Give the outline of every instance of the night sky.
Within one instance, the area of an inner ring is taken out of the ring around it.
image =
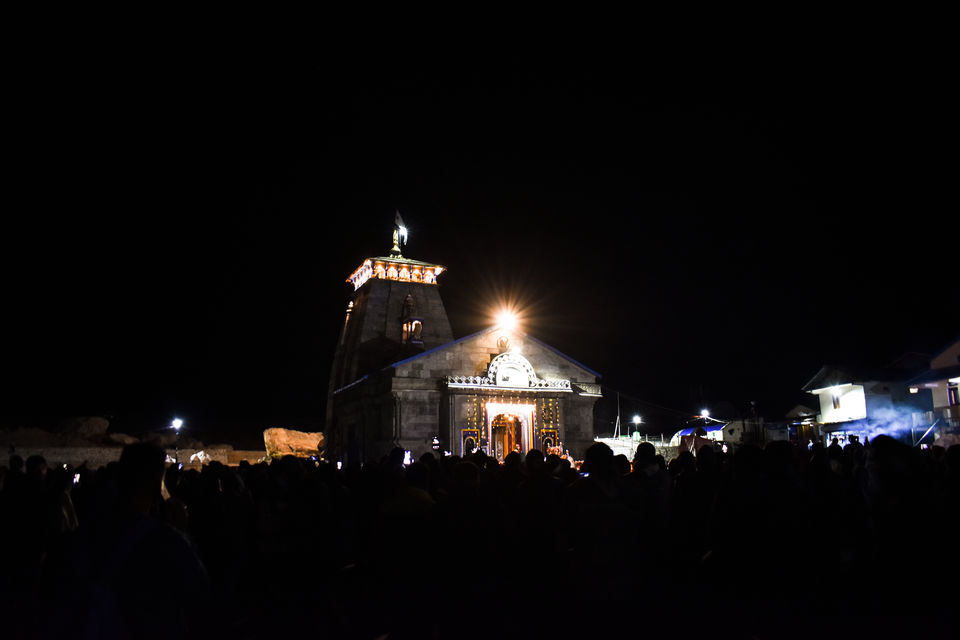
[[[745,73],[700,66],[696,77],[652,59],[560,57],[463,60],[425,51],[413,56],[318,56],[319,62],[251,59],[92,56],[45,66],[50,74],[25,74],[17,97],[16,166],[10,174],[2,233],[5,332],[3,425],[50,423],[69,415],[110,415],[119,431],[162,427],[178,415],[203,438],[245,437],[271,425],[321,429],[330,362],[351,286],[343,281],[366,257],[388,254],[394,213],[398,208],[411,232],[405,256],[444,264],[440,289],[457,338],[488,326],[490,310],[506,299],[523,311],[526,331],[602,374],[609,400],[620,390],[623,415],[642,414],[655,431],[669,431],[705,406],[733,419],[754,402],[773,421],[797,404],[814,400],[799,389],[827,362],[882,366],[906,351],[934,352],[959,335],[955,204],[945,159],[954,139],[945,101],[910,69],[769,67]]]

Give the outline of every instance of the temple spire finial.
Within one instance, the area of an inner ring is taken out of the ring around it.
[[[401,252],[406,243],[408,231],[398,210],[395,214],[395,222],[392,234],[393,244],[389,256],[368,257],[345,281],[352,283],[356,292],[367,280],[392,280],[432,286],[437,285],[437,277],[447,269],[442,265],[405,258]]]
[[[391,249],[391,257],[402,257],[401,248],[401,242],[406,245],[407,235],[407,228],[406,228],[398,209],[395,214],[395,217],[393,233],[393,245]]]

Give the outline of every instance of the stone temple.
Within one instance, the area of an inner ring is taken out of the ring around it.
[[[581,459],[586,448],[593,443],[593,408],[601,394],[598,373],[523,331],[500,324],[455,340],[440,294],[438,280],[445,267],[401,256],[401,239],[406,235],[398,216],[390,256],[367,258],[346,280],[353,284],[331,371],[326,418],[327,456],[349,463],[378,460],[397,446],[416,457],[432,449],[461,456],[479,449],[502,460],[511,451],[525,452],[533,448]]]

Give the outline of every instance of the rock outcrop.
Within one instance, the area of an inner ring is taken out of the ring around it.
[[[278,428],[272,428],[264,430],[264,442],[267,454],[271,458],[277,458],[287,455],[292,455],[305,458],[313,456],[319,456],[323,449],[325,440],[323,432],[304,432],[290,429]]]
[[[122,433],[113,433],[107,435],[108,440],[112,443],[122,445],[126,445],[138,443],[139,439],[130,435]]]
[[[57,431],[66,435],[75,437],[85,441],[94,442],[102,441],[105,437],[109,428],[110,422],[105,418],[97,416],[89,417],[75,417],[64,420],[57,426]]]
[[[19,426],[9,429],[0,429],[0,446],[4,449],[23,447],[85,447],[101,445],[112,445],[118,443],[108,437],[109,421],[105,418],[95,416],[91,417],[75,417],[62,420],[52,430],[30,426]]]

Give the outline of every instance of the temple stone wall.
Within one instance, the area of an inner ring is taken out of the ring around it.
[[[352,300],[353,306],[341,334],[331,369],[328,398],[327,424],[343,422],[342,417],[334,417],[333,408],[338,404],[334,396],[334,392],[355,382],[364,376],[376,372],[385,366],[420,354],[425,351],[453,341],[452,331],[437,285],[388,280],[370,279],[354,293]],[[402,343],[402,319],[405,300],[409,294],[414,302],[413,317],[420,318],[422,323],[422,345]],[[332,445],[336,448],[342,442],[334,435]]]
[[[470,389],[447,388],[447,376],[486,376],[490,362],[503,351],[497,340],[509,334],[511,351],[520,353],[533,368],[538,378],[546,380],[568,380],[575,385],[572,390],[515,388],[491,386],[482,388],[481,393],[521,398],[534,402],[537,397],[549,396],[561,401],[560,424],[562,445],[576,458],[580,458],[593,440],[594,423],[593,410],[597,397],[581,395],[575,383],[580,382],[591,388],[598,387],[597,375],[550,347],[524,334],[494,330],[479,333],[411,358],[399,361],[332,395],[331,412],[331,455],[335,457],[357,455],[366,460],[377,460],[398,445],[417,456],[431,450],[433,436],[439,436],[443,450],[459,452],[459,431],[467,422],[465,405],[456,397],[470,394]]]
[[[574,459],[582,460],[586,450],[594,441],[593,407],[596,399],[570,395],[561,402],[561,423],[563,431],[563,444]]]
[[[414,301],[414,315],[422,319],[423,325],[422,341],[425,350],[453,341],[453,334],[437,286],[396,281],[371,279],[358,290],[351,322],[355,325],[347,331],[356,332],[355,344],[359,345],[381,338],[397,343],[401,342],[403,303],[408,294]]]
[[[431,391],[426,390],[398,392],[402,424],[400,435],[400,446],[411,451],[417,456],[431,450],[433,436],[446,436],[441,432],[440,407],[442,396],[440,391],[435,389]]]

